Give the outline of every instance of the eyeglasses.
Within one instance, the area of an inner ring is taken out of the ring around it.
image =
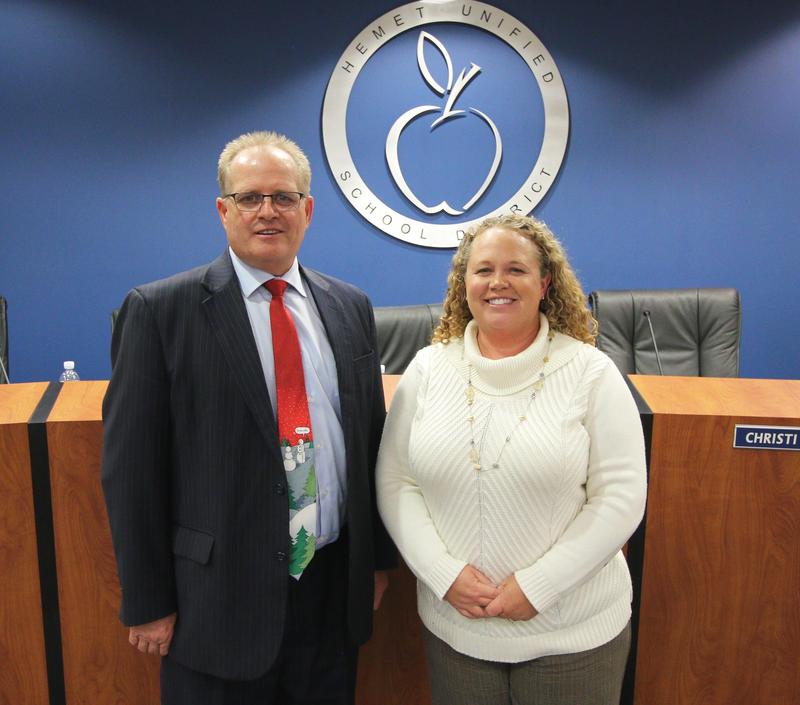
[[[254,212],[259,210],[266,198],[271,199],[273,207],[278,211],[284,212],[295,210],[298,206],[305,194],[298,192],[276,192],[272,194],[263,194],[255,192],[240,192],[223,195],[223,198],[232,198],[238,209],[244,212]]]

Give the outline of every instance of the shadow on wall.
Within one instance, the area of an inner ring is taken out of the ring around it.
[[[621,0],[610,3],[580,0],[568,4],[546,3],[533,6],[520,0],[496,0],[490,3],[524,21],[562,61],[567,57],[634,85],[638,89],[657,94],[684,89],[733,57],[800,20],[800,5],[794,0],[777,0],[758,11],[751,2],[699,2],[692,0],[658,3]],[[254,60],[271,62],[291,80],[312,61],[336,59],[358,31],[385,13],[404,4],[401,0],[357,6],[339,6],[324,0],[306,0],[300,8],[276,7],[261,0],[235,0],[222,7],[217,3],[180,1],[169,3],[144,2],[108,3],[101,0],[63,0],[60,4],[125,28],[165,47],[194,66],[193,70],[238,91],[252,86],[252,76],[247,70]],[[304,17],[319,17],[331,41],[319,41],[319,37],[303,36]],[[233,64],[244,67],[238,75],[225,69]],[[470,11],[470,1],[461,2],[464,13]],[[558,46],[547,44],[558,37]]]

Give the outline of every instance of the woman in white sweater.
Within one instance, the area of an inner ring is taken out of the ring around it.
[[[389,411],[378,462],[378,500],[382,519],[418,581],[418,608],[424,627],[433,705],[618,704],[630,639],[631,581],[621,549],[642,518],[646,492],[644,444],[637,409],[624,380],[610,359],[594,347],[596,323],[587,309],[583,292],[558,241],[544,224],[532,218],[510,215],[486,220],[466,235],[453,258],[443,315],[430,347],[421,350],[401,379]]]

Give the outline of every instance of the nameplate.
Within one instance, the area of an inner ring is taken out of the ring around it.
[[[736,424],[735,429],[733,448],[740,448],[800,451],[800,427],[794,427],[751,425],[740,425]]]

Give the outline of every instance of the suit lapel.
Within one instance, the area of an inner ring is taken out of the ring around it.
[[[237,384],[239,391],[250,409],[268,445],[277,450],[277,425],[273,414],[260,360],[238,280],[227,251],[210,265],[201,284],[205,289],[202,306]]]
[[[345,433],[346,444],[349,448],[353,421],[357,416],[355,408],[355,383],[353,373],[353,353],[350,343],[349,330],[341,301],[331,290],[330,284],[315,272],[301,267],[301,273],[308,284],[320,314],[335,359],[343,428]]]

